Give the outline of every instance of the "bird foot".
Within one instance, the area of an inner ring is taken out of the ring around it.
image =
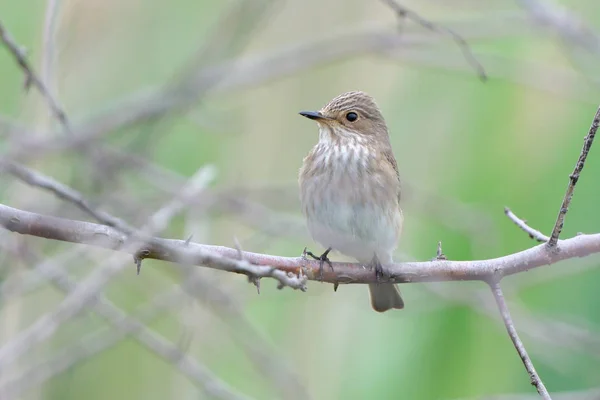
[[[332,264],[328,257],[329,252],[333,249],[330,246],[324,253],[319,256],[313,255],[315,254],[309,251],[306,251],[305,254],[311,257],[316,260],[320,261],[319,268],[319,275],[318,279],[322,281],[323,279],[323,274],[324,264],[327,263],[332,270],[333,271],[334,269]]]
[[[376,255],[375,254],[369,266],[370,269],[374,269],[376,280],[378,284],[383,282],[383,278],[386,276],[383,266]]]

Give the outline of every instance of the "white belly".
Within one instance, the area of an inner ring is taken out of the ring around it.
[[[345,183],[346,179],[343,175],[338,175],[339,183],[334,179],[325,184],[322,180],[327,178],[323,176],[316,176],[303,182],[303,194],[302,198],[303,208],[307,218],[308,228],[314,240],[326,248],[330,247],[361,262],[368,263],[376,253],[382,263],[391,262],[391,255],[396,246],[402,223],[402,215],[397,202],[397,195],[392,194],[389,199],[381,199],[382,192],[375,181],[366,181],[361,184],[349,186]],[[376,194],[379,199],[370,201]],[[322,191],[317,188],[326,187]]]

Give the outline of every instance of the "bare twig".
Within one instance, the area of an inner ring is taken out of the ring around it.
[[[521,219],[517,216],[506,206],[504,210],[506,216],[522,230],[529,235],[530,238],[542,243],[547,242],[550,238],[539,231],[529,226],[526,221]]]
[[[502,317],[505,327],[529,375],[531,383],[537,390],[541,397],[546,400],[552,400],[547,390],[537,372],[516,330],[511,316],[504,298],[499,282],[494,280],[489,283],[497,305]]]
[[[562,203],[550,238],[548,242],[548,247],[554,247],[557,245],[558,239],[563,227],[565,217],[571,202],[575,186],[577,183],[583,168],[594,139],[597,130],[600,124],[600,106],[597,110],[590,128],[584,139],[584,144],[580,155],[573,172],[569,177],[570,181]]]
[[[446,27],[434,24],[413,11],[400,4],[394,0],[381,0],[392,8],[399,18],[409,18],[425,28],[438,33],[449,36],[457,45],[461,50],[466,60],[475,70],[482,81],[487,81],[487,76],[485,70],[474,55],[470,47],[463,37]]]

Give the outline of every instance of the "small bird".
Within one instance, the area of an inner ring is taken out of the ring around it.
[[[392,254],[397,245],[403,222],[403,215],[400,207],[401,189],[397,163],[393,154],[386,123],[374,99],[364,92],[352,91],[339,95],[319,111],[303,111],[299,114],[317,122],[319,129],[319,141],[304,159],[299,175],[300,198],[303,212],[306,217],[309,231],[313,239],[327,249],[320,257],[308,252],[311,257],[321,261],[320,270],[322,275],[324,262],[331,266],[328,256],[330,251],[335,250],[375,269],[378,281],[383,275],[383,264],[392,263]],[[380,313],[393,308],[402,309],[404,304],[396,285],[387,283],[369,284],[372,308]]]

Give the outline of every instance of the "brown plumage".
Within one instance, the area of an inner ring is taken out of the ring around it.
[[[323,246],[354,258],[361,263],[373,266],[379,277],[382,272],[381,264],[392,263],[392,254],[397,244],[402,227],[403,218],[400,206],[401,188],[397,165],[393,154],[385,121],[372,97],[361,91],[343,93],[317,112],[303,112],[299,114],[316,121],[319,127],[319,141],[305,158],[299,176],[300,196],[303,212],[306,216],[309,230],[314,240]],[[372,305],[375,310],[381,312],[394,308],[403,308],[403,302],[395,284],[371,284],[370,288]],[[320,259],[327,260],[328,250]]]

